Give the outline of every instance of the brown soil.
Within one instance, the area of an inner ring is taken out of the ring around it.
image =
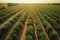
[[[18,40],[25,40],[26,29],[27,27],[28,17],[26,17],[26,20],[21,30],[20,29],[20,33],[18,37]]]
[[[38,40],[37,31],[35,23],[34,17],[32,17],[33,25],[34,32],[35,38],[35,40]]]
[[[50,40],[47,33],[46,33],[45,29],[41,20],[37,14],[35,10],[34,13],[36,14],[39,21],[42,29],[47,39],[48,40]]]

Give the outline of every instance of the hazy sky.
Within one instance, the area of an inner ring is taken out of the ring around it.
[[[60,0],[0,0],[0,3],[3,3],[1,2],[6,3],[60,3]]]

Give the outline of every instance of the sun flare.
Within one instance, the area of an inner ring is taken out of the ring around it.
[[[60,3],[60,0],[0,0],[0,3]]]

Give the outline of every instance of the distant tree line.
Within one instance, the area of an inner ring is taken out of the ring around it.
[[[51,3],[49,4],[56,5],[60,5],[60,3]]]
[[[14,6],[18,5],[18,3],[8,3],[8,6]]]

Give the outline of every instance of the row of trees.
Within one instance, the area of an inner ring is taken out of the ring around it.
[[[0,9],[4,9],[8,7],[9,6],[14,6],[19,4],[13,3],[3,3],[1,4],[0,5]]]

